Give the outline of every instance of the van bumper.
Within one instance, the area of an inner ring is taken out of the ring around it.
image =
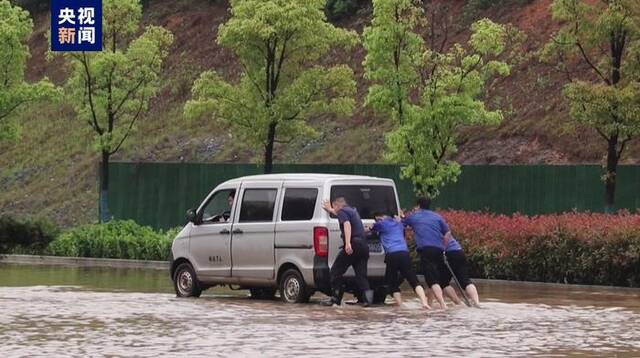
[[[175,262],[174,256],[172,251],[171,251],[169,259],[169,272],[171,281],[173,281],[174,271],[174,260]]]
[[[313,274],[315,289],[327,295],[331,295],[330,275],[330,271],[327,257],[322,257],[314,256],[313,270]]]

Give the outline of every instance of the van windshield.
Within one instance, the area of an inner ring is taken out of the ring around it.
[[[344,197],[349,206],[356,208],[362,219],[374,219],[373,214],[377,212],[382,212],[391,215],[397,215],[398,211],[395,193],[393,186],[373,185],[336,185],[331,188],[331,201],[338,197]]]

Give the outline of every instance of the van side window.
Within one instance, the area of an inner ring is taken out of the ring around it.
[[[318,189],[312,188],[287,188],[284,195],[281,219],[283,221],[303,221],[312,219],[314,214],[318,191]]]
[[[273,214],[277,189],[245,189],[241,206],[239,222],[269,222],[273,220]]]
[[[234,201],[235,193],[235,189],[225,189],[217,192],[211,197],[204,207],[201,214],[203,223],[224,223],[229,222],[231,215],[231,209]]]

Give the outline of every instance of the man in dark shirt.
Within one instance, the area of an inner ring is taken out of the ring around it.
[[[370,288],[367,276],[367,265],[369,257],[369,249],[365,237],[365,230],[361,219],[356,209],[349,207],[343,197],[339,197],[330,202],[323,203],[323,208],[328,212],[337,216],[340,226],[344,245],[338,254],[331,268],[330,273],[332,296],[329,301],[323,302],[326,305],[340,304],[342,299],[342,287],[344,279],[343,276],[349,267],[353,267],[355,274],[355,282],[360,294],[360,298],[366,307],[373,302],[373,292]]]
[[[465,254],[462,247],[456,239],[451,238],[446,248],[445,252],[447,260],[451,268],[457,279],[461,289],[465,290],[466,294],[471,300],[474,306],[479,307],[480,303],[477,289],[469,277],[469,265]],[[441,272],[441,280],[440,285],[443,290],[456,304],[460,304],[461,302],[454,289],[450,286],[450,282],[453,276],[447,267],[447,269]]]
[[[387,293],[392,296],[398,305],[402,304],[400,285],[406,279],[414,290],[420,299],[424,308],[431,309],[423,288],[419,283],[415,272],[413,266],[404,234],[404,227],[402,223],[383,213],[378,212],[373,214],[376,222],[370,229],[378,234],[384,248],[386,268],[385,275],[385,284],[387,287]]]
[[[440,278],[445,266],[443,255],[444,250],[452,236],[448,226],[443,218],[438,214],[429,210],[430,202],[429,198],[423,197],[417,199],[417,207],[415,211],[402,220],[405,225],[411,227],[414,233],[416,248],[420,256],[421,264],[426,283],[434,295],[442,309],[447,309],[443,296],[442,288],[440,286],[441,278]]]

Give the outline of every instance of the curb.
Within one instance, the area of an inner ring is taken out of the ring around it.
[[[575,289],[594,290],[606,290],[608,289],[638,291],[640,292],[640,288],[636,287],[616,286],[594,285],[564,283],[522,281],[491,279],[487,279],[471,278],[472,281],[481,284],[504,285],[508,285],[517,284],[525,286],[545,288]]]
[[[0,264],[47,265],[81,267],[98,267],[121,268],[151,269],[158,270],[169,270],[169,261],[138,260],[120,259],[96,258],[74,257],[42,256],[32,255],[0,255]]]
[[[473,278],[472,276],[471,281],[476,284],[497,285],[517,285],[533,287],[546,288],[573,289],[596,290],[609,290],[613,289],[620,290],[626,290],[640,292],[640,288],[636,287],[615,286],[595,285],[575,284],[565,283],[543,282],[509,280],[495,279],[489,279]],[[417,275],[418,279],[420,283],[426,283],[423,275]]]
[[[164,270],[169,270],[170,261],[139,260],[98,258],[72,257],[47,256],[27,255],[0,255],[0,264],[41,265],[66,266],[69,267],[96,267],[119,268],[143,269]],[[473,282],[482,284],[503,285],[511,285],[516,284],[544,288],[557,288],[576,289],[595,290],[610,289],[640,291],[640,288],[614,286],[573,284],[540,282],[522,281],[472,278]],[[418,275],[419,282],[424,282],[424,276]]]

